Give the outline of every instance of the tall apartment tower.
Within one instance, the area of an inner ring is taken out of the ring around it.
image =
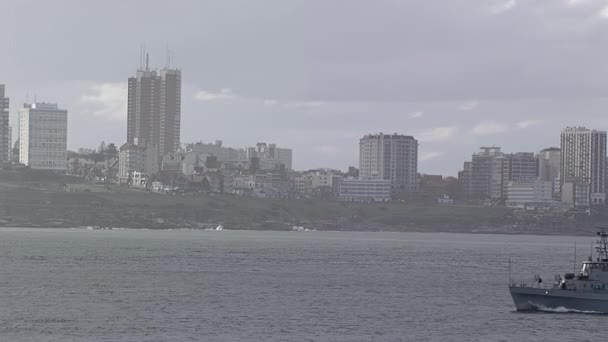
[[[606,153],[607,133],[604,131],[592,130],[581,127],[569,127],[561,131],[561,153],[560,176],[560,182],[563,188],[565,183],[589,185],[589,203],[597,205],[605,203],[606,197]]]
[[[399,134],[387,135],[381,133],[379,134],[367,135],[360,139],[360,158],[359,162],[361,178],[392,180],[391,181],[393,189],[398,190],[415,191],[417,188],[418,141],[413,137]]]
[[[19,162],[29,166],[33,169],[52,171],[63,175],[66,171],[67,161],[67,110],[59,109],[57,104],[43,103],[24,104],[19,113]]]
[[[471,198],[486,200],[489,199],[498,199],[502,197],[503,171],[507,159],[501,151],[501,147],[481,147],[479,152],[473,154],[468,169],[469,174],[468,183],[464,186],[468,189],[468,193]],[[465,163],[465,170],[468,168]]]
[[[149,69],[148,58],[146,55],[145,67],[141,67],[137,72],[135,77],[128,78],[128,108],[127,131],[127,143],[143,146],[148,146],[152,145],[158,148],[160,156],[177,151],[180,144],[181,100],[181,71],[167,67],[159,72]]]
[[[554,181],[559,178],[561,157],[561,149],[556,147],[552,147],[541,150],[536,156],[539,162],[539,179],[542,181]]]
[[[9,153],[11,141],[10,135],[9,120],[9,99],[5,95],[5,85],[0,84],[0,163],[9,161]]]

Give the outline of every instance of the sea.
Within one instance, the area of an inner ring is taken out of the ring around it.
[[[509,278],[530,282],[537,273],[550,282],[556,273],[573,272],[575,260],[583,261],[590,252],[592,237],[420,233],[288,232],[255,231],[31,229],[0,229],[0,341],[386,341],[606,341],[608,316],[565,312],[516,313],[508,291]],[[573,252],[577,241],[577,257]]]

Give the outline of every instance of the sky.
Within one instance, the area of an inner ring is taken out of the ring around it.
[[[419,140],[419,172],[454,176],[480,146],[500,146],[506,152],[532,152],[558,145],[561,128],[578,125],[608,131],[608,0],[258,0],[171,0],[115,0],[93,1],[69,0],[0,0],[0,38],[0,80],[11,100],[11,123],[15,127],[18,108],[25,100],[55,102],[69,111],[68,148],[95,147],[102,141],[122,144],[126,139],[126,81],[139,67],[140,47],[143,43],[149,52],[151,67],[165,67],[167,46],[172,50],[172,64],[182,69],[182,143],[222,140],[227,147],[246,147],[262,141],[293,149],[295,169],[326,167],[341,169],[358,164],[358,140],[365,134],[384,132],[412,135]]]

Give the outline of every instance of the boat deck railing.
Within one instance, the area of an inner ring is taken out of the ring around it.
[[[516,281],[512,281],[509,287],[526,288],[549,289],[553,289],[555,284],[551,283],[547,283],[543,282],[543,283],[524,281],[522,282]]]

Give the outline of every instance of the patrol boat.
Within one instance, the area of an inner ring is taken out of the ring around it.
[[[556,275],[556,281],[551,284],[543,284],[541,276],[535,276],[535,283],[530,284],[522,283],[517,284],[510,279],[509,289],[517,311],[544,311],[597,313],[608,314],[608,234],[602,229],[598,233],[599,239],[596,243],[597,259],[595,260],[591,257],[584,261],[578,274],[570,273],[564,274],[563,279],[560,275]]]

